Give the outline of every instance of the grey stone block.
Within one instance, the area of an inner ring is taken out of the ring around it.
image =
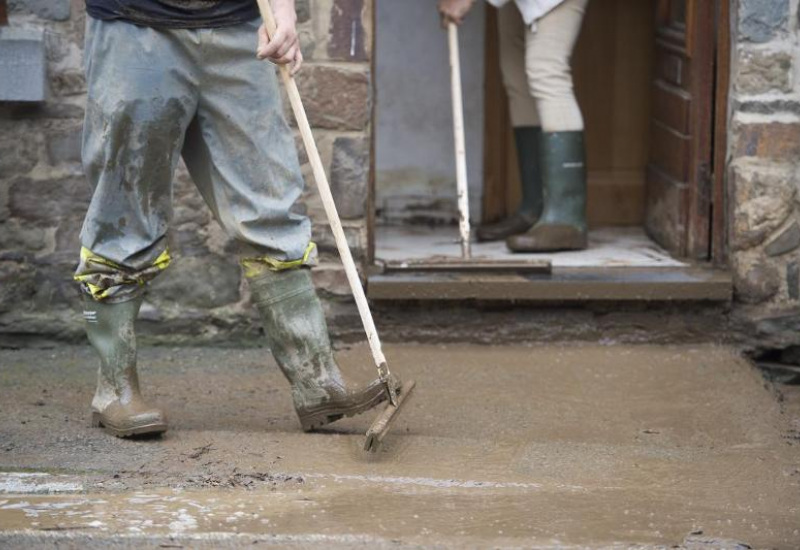
[[[789,51],[765,52],[747,49],[742,52],[739,59],[739,73],[736,79],[736,90],[746,94],[762,94],[773,90],[788,93],[792,91],[793,56]]]
[[[339,137],[334,141],[331,174],[331,187],[341,217],[345,219],[354,219],[364,217],[366,212],[367,185],[369,169],[369,145],[367,140],[362,138]]]
[[[76,128],[70,130],[53,134],[47,140],[47,151],[49,163],[54,166],[63,163],[77,163],[81,161],[82,132],[81,128]]]
[[[162,301],[176,301],[183,307],[194,308],[202,310],[219,307],[238,302],[240,298],[240,290],[241,270],[237,263],[216,255],[208,255],[201,257],[187,257],[177,258],[166,272],[152,283],[153,295]]]
[[[738,299],[743,302],[749,304],[755,304],[767,301],[777,293],[780,287],[780,276],[774,267],[766,264],[762,264],[751,267],[743,274],[737,274],[735,277],[735,286]]]
[[[12,10],[23,10],[45,19],[64,21],[70,18],[70,0],[10,0],[9,5]]]
[[[792,262],[787,265],[787,285],[789,297],[792,300],[798,300],[800,297],[800,267],[797,262]]]
[[[297,22],[301,24],[306,22],[311,19],[311,8],[308,0],[297,0],[296,5]]]
[[[779,256],[787,253],[800,247],[800,225],[796,221],[785,229],[774,239],[767,245],[765,250],[768,255],[772,257]]]
[[[0,28],[0,76],[0,101],[41,102],[46,99],[46,66],[44,36],[42,31],[29,29],[9,28]]]
[[[772,40],[780,30],[784,28],[789,16],[789,0],[740,0],[739,5],[738,23],[740,39],[756,43],[763,43]]]

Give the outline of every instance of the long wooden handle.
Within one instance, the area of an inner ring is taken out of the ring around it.
[[[280,71],[302,138],[323,205],[339,252],[343,263],[347,278],[359,312],[375,362],[382,380],[388,383],[389,371],[378,334],[357,269],[338,214],[324,167],[295,81],[287,65],[280,65]],[[277,28],[275,18],[268,0],[257,0],[269,36],[274,36]]]
[[[456,167],[459,216],[459,225],[463,258],[467,259],[471,258],[470,232],[471,234],[470,219],[466,153],[462,89],[459,48],[458,29],[457,25],[453,23],[448,23],[448,37],[451,73],[451,81]]]

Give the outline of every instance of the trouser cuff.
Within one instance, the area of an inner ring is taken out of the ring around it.
[[[81,286],[81,290],[87,295],[97,301],[112,303],[126,302],[136,298],[144,292],[147,283],[154,278],[169,266],[171,258],[167,250],[161,253],[153,263],[141,269],[132,269],[98,255],[83,247],[80,256],[80,262],[74,278]]]

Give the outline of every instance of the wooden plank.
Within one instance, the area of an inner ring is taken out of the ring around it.
[[[730,0],[716,0],[718,27],[716,69],[716,87],[713,174],[712,209],[712,243],[711,256],[715,266],[727,266],[728,258],[729,229],[727,222],[733,215],[732,207],[727,199],[726,179],[728,135],[728,108],[731,64],[731,46],[730,25],[731,19]]]
[[[681,134],[655,121],[652,126],[652,135],[651,164],[656,166],[661,171],[665,173],[672,179],[682,183],[688,181],[689,175],[691,137]]]
[[[657,33],[660,39],[674,46],[688,51],[690,49],[691,41],[689,29],[692,27],[692,15],[694,0],[658,0],[656,8]]]
[[[432,257],[421,260],[410,260],[386,262],[384,266],[384,273],[399,272],[455,272],[459,273],[492,272],[502,271],[506,273],[527,273],[550,274],[553,266],[549,260],[503,260],[474,258],[469,260],[447,257]]]
[[[686,236],[687,241],[686,252],[691,259],[706,260],[710,259],[711,243],[711,174],[714,125],[715,70],[716,28],[715,3],[707,0],[701,1],[687,0],[687,30],[692,67],[691,98],[691,147],[689,156],[690,184],[687,197],[688,205]]]
[[[653,108],[652,113],[653,119],[672,129],[687,136],[690,132],[690,120],[691,98],[688,93],[679,88],[671,86],[661,81],[657,81],[653,87]]]
[[[685,255],[686,210],[684,206],[686,201],[687,185],[671,179],[666,174],[651,166],[647,173],[647,211],[645,228],[650,237],[673,254],[680,256]]]
[[[623,301],[632,302],[661,301],[730,301],[732,296],[732,280],[730,274],[722,271],[692,267],[684,268],[591,268],[557,269],[550,275],[486,274],[481,275],[444,273],[408,274],[389,274],[373,275],[368,278],[368,294],[371,300],[401,300],[446,301],[455,300],[557,302]]]
[[[573,70],[576,94],[584,115],[586,131],[588,182],[588,219],[590,226],[643,224],[645,169],[649,159],[650,141],[649,124],[652,98],[650,94],[654,57],[653,45],[654,23],[651,3],[638,0],[592,0],[588,6],[583,28],[573,55]]]
[[[618,170],[601,171],[597,170],[589,173],[588,184],[587,218],[591,227],[614,226],[640,226],[644,225],[646,182],[646,172],[642,169],[627,170],[617,169]]]
[[[669,84],[686,89],[691,84],[691,74],[687,63],[684,54],[665,48],[663,44],[657,43],[654,65],[655,75],[656,80],[661,80]]]
[[[482,222],[492,222],[505,217],[511,210],[507,196],[511,187],[509,183],[509,176],[516,164],[509,160],[508,136],[511,130],[508,108],[508,102],[500,71],[497,19],[497,9],[486,6],[485,55],[484,146],[483,194],[482,201]]]
[[[653,99],[648,92],[651,86],[654,57],[652,38],[655,31],[650,2],[638,0],[622,0],[617,2],[615,35],[615,77],[613,81],[613,107],[614,115],[610,132],[613,137],[613,166],[616,172],[638,171],[643,175],[648,162],[650,145],[649,122]],[[628,202],[636,202],[635,193]],[[642,217],[644,212],[643,205],[639,205]],[[644,179],[640,193],[644,192]]]

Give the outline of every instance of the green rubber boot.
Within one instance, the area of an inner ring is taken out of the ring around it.
[[[167,422],[164,414],[161,410],[146,403],[141,396],[137,371],[137,356],[134,326],[142,301],[141,297],[122,303],[100,303],[85,294],[83,312],[88,338],[100,358],[97,387],[92,403],[92,424],[96,427],[101,427],[114,436],[121,437],[164,433],[167,429]]]
[[[309,431],[345,417],[361,414],[385,401],[387,397],[383,385],[379,380],[360,390],[352,391],[347,388],[333,354],[323,310],[312,283],[310,270],[303,268],[277,272],[266,271],[249,280],[254,300],[261,315],[269,346],[279,366],[291,385],[294,404],[303,429]]]
[[[522,188],[522,200],[517,212],[507,218],[494,223],[482,225],[478,228],[476,233],[478,241],[486,242],[503,240],[510,236],[526,232],[537,222],[542,211],[543,203],[542,181],[539,158],[539,146],[542,133],[540,127],[519,127],[514,129],[514,133]]]
[[[540,154],[544,187],[544,207],[541,217],[537,223],[525,233],[509,237],[506,245],[514,252],[547,252],[585,249],[587,245],[587,226],[586,215],[587,193],[587,174],[585,160],[584,133],[581,131],[567,132],[543,133],[541,137]]]

